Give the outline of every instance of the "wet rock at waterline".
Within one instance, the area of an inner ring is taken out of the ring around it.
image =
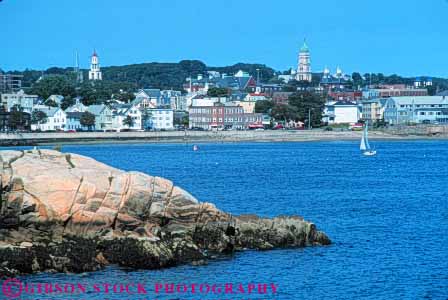
[[[27,150],[23,151],[0,151],[1,198],[0,203],[0,275],[7,276],[44,271],[63,272],[79,272],[94,271],[110,264],[133,268],[161,268],[185,263],[204,264],[209,259],[217,255],[247,249],[269,250],[275,248],[298,247],[330,244],[329,237],[317,230],[315,225],[296,216],[283,216],[270,219],[258,217],[254,215],[233,216],[218,209],[212,204],[200,202],[191,195],[168,180],[136,172],[124,172],[84,156],[48,150]]]

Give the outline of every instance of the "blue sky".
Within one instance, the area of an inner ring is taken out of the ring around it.
[[[297,52],[305,36],[311,50],[313,71],[321,71],[326,64],[333,72],[338,65],[348,74],[352,71],[394,73],[408,76],[425,75],[448,77],[448,0],[338,0],[304,1],[288,0],[103,0],[3,0],[0,4],[0,19],[2,39],[0,46],[0,68],[6,70],[31,68],[40,69],[56,66],[73,66],[75,49],[79,51],[81,67],[87,68],[90,54],[96,48],[103,66],[148,62],[175,62],[185,59],[199,59],[211,66],[222,66],[240,62],[255,63],[264,63],[278,70],[283,70],[295,65]]]

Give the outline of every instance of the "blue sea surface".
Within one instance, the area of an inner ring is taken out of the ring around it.
[[[194,153],[191,144],[116,144],[63,146],[63,151],[85,155],[124,170],[135,170],[167,178],[193,194],[201,201],[213,202],[220,208],[234,214],[255,213],[264,216],[273,216],[281,214],[296,214],[312,221],[332,239],[332,246],[269,251],[246,251],[214,261],[205,266],[186,265],[162,270],[125,270],[115,267],[87,274],[70,275],[62,274],[40,274],[21,278],[24,283],[84,283],[89,285],[103,283],[118,284],[141,283],[148,287],[148,295],[130,295],[126,293],[91,293],[59,296],[39,295],[40,299],[286,299],[448,299],[448,141],[402,141],[384,142],[376,141],[377,157],[365,157],[359,154],[357,142],[199,144],[200,150]],[[193,284],[236,283],[276,283],[279,291],[274,295],[244,294],[237,295],[182,293],[155,295],[153,286],[158,283]]]

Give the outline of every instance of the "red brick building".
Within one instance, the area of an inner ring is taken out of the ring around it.
[[[227,129],[231,128],[236,129],[247,129],[250,124],[258,123],[262,123],[263,119],[263,115],[259,113],[245,113],[243,107],[231,104],[215,103],[214,106],[193,106],[189,108],[189,128],[202,128],[206,130],[215,129]]]
[[[336,101],[351,101],[349,102],[360,100],[362,99],[362,91],[329,91],[328,94],[328,96]]]

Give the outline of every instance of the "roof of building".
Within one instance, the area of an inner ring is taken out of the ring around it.
[[[246,89],[251,82],[252,82],[253,78],[252,76],[244,77],[236,77],[228,76],[230,77],[225,77],[220,79],[216,82],[217,87],[234,89],[242,90]]]
[[[82,102],[79,102],[75,103],[75,104],[71,106],[66,109],[66,112],[73,112],[77,110],[81,111],[85,111],[87,107],[88,106],[85,106]]]
[[[45,113],[47,116],[48,117],[54,117],[55,114],[60,110],[62,110],[58,107],[54,107],[42,106],[35,106],[34,109],[35,110],[41,111]]]
[[[50,100],[57,101],[55,102],[60,103],[64,98],[64,96],[60,95],[50,95],[47,99],[47,101]]]
[[[87,111],[95,115],[98,115],[102,113],[105,108],[106,110],[107,106],[103,104],[98,104],[100,105],[91,105],[87,107]]]
[[[231,100],[242,100],[246,97],[248,93],[242,92],[234,92],[230,97]]]
[[[156,98],[159,98],[161,96],[161,92],[160,89],[143,89],[139,91],[143,91],[148,97]]]
[[[385,104],[389,98],[378,98],[376,99],[364,100],[362,101],[363,105],[365,103],[378,103],[383,106],[385,105]]]
[[[333,104],[331,105],[336,106],[358,106],[358,104],[352,102],[342,101],[338,101]]]
[[[448,97],[440,96],[406,96],[402,97],[394,97],[386,98],[386,100],[391,101],[393,101],[399,105],[403,105],[422,104],[448,104]]]

